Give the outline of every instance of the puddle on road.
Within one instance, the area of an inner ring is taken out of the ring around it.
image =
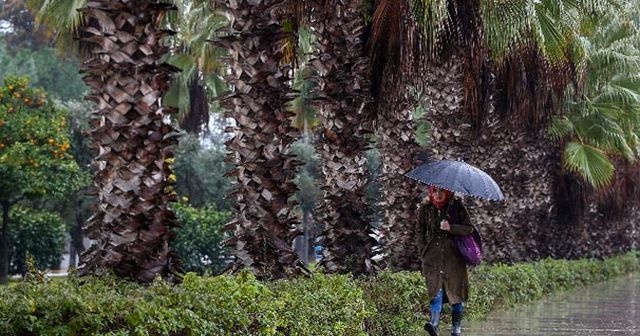
[[[518,307],[505,311],[491,313],[484,322],[467,322],[462,335],[473,336],[485,336],[519,335],[534,336],[538,335],[551,336],[613,335],[618,336],[640,336],[640,274],[634,274],[603,283],[562,293],[527,306]],[[442,330],[442,335],[449,335],[447,330]]]

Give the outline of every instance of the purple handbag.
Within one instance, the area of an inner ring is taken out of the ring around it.
[[[472,233],[466,236],[454,235],[453,238],[455,244],[458,250],[463,257],[467,265],[473,266],[477,266],[481,263],[483,250],[482,245],[481,238],[478,231],[474,226]],[[457,224],[457,213],[456,209],[449,209],[449,217]]]
[[[473,266],[477,266],[481,263],[483,250],[480,236],[477,230],[474,228],[472,233],[468,235],[464,236],[454,236],[454,241],[460,253],[463,257],[468,265]]]

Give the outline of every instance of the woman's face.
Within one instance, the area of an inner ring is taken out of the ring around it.
[[[435,188],[433,192],[432,196],[436,202],[443,202],[446,200],[447,194],[445,190],[444,189],[436,188]]]

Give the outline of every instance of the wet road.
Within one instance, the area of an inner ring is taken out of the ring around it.
[[[603,283],[558,294],[533,304],[492,313],[488,316],[486,321],[476,322],[468,322],[463,330],[463,335],[474,336],[528,335],[562,336],[599,335],[640,336],[640,274],[634,274]],[[448,335],[449,330],[444,329],[441,334]]]

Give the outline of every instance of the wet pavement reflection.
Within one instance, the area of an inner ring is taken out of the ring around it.
[[[640,336],[640,274],[634,274],[603,283],[562,293],[542,300],[532,305],[518,307],[504,311],[491,313],[484,322],[467,322],[466,328],[463,328],[463,334],[469,336],[532,335],[559,336],[570,335],[574,336],[587,335],[599,335],[604,336],[611,335]],[[442,330],[444,335],[449,335],[447,330]]]

